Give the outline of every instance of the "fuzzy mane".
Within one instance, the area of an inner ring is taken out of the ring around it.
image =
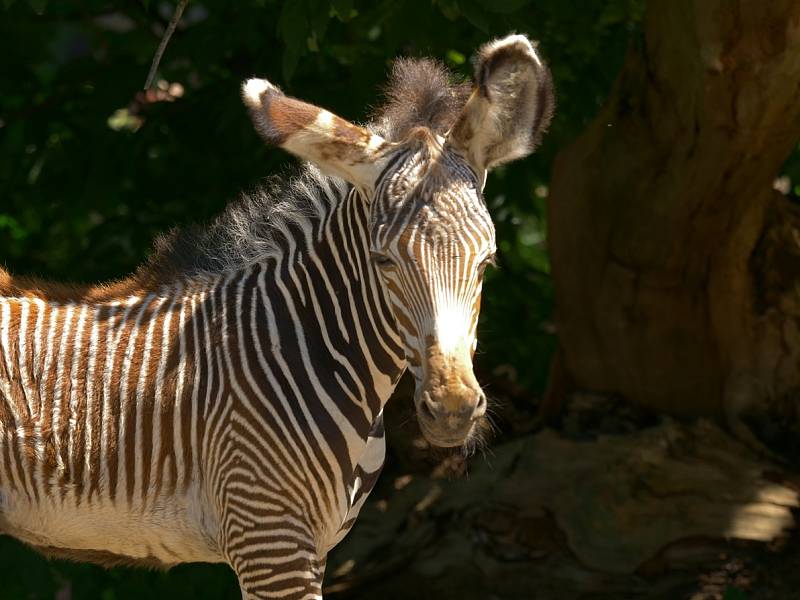
[[[244,268],[282,250],[286,239],[297,235],[299,229],[324,217],[350,191],[351,186],[341,179],[324,174],[307,162],[298,169],[268,178],[264,184],[229,204],[220,215],[208,224],[177,228],[157,238],[149,258],[132,276],[124,279],[91,286],[57,283],[30,277],[12,276],[0,267],[0,296],[34,296],[58,302],[89,301],[103,302],[131,295],[136,295],[181,281],[215,277]],[[392,142],[403,141],[413,128],[422,127],[442,136],[453,125],[470,93],[470,85],[457,81],[442,63],[434,60],[401,58],[394,62],[388,83],[384,89],[385,101],[375,112],[367,127]]]
[[[137,272],[136,278],[147,287],[180,279],[218,275],[243,268],[279,251],[282,239],[292,235],[294,227],[308,221],[318,220],[349,191],[350,185],[340,179],[323,174],[313,165],[305,164],[292,176],[273,176],[261,187],[233,202],[210,224],[174,230],[157,238],[150,258]],[[401,58],[394,62],[388,83],[384,90],[386,101],[374,114],[368,127],[390,141],[402,141],[414,127],[425,127],[438,134],[444,134],[454,123],[470,92],[469,84],[454,81],[452,75],[440,62],[430,59],[413,59]]]
[[[401,142],[413,128],[423,126],[440,135],[445,134],[455,122],[471,92],[471,84],[455,79],[453,75],[441,62],[428,58],[417,59],[399,58],[393,64],[389,80],[384,89],[385,103],[374,113],[371,128],[390,142]]]
[[[147,287],[182,279],[217,276],[244,268],[280,251],[284,239],[297,235],[296,225],[318,220],[349,192],[350,186],[341,179],[323,174],[314,165],[304,164],[296,172],[270,176],[263,184],[232,202],[210,223],[174,229],[156,238],[153,250],[146,263],[138,269],[135,278]]]

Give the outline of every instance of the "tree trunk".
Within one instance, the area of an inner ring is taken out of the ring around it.
[[[643,38],[633,45],[605,109],[581,137],[557,156],[549,201],[551,261],[556,293],[558,329],[566,370],[574,387],[620,394],[649,407],[681,415],[741,416],[748,408],[795,404],[800,384],[800,210],[772,188],[774,178],[800,137],[800,3],[794,0],[655,0],[648,5]]]

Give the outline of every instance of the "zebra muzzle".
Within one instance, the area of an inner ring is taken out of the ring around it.
[[[485,414],[487,402],[485,395],[476,382],[474,386],[461,384],[451,387],[441,387],[437,389],[423,389],[416,394],[415,401],[420,428],[426,438],[431,444],[442,447],[460,446],[467,442],[472,434],[479,419]]]

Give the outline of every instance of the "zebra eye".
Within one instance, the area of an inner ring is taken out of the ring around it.
[[[380,268],[384,268],[394,266],[394,263],[392,259],[386,255],[375,252],[373,252],[371,256],[372,261]]]

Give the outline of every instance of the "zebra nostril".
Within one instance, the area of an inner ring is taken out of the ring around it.
[[[435,420],[436,416],[433,407],[432,407],[430,398],[425,394],[422,398],[420,405],[420,409],[424,417],[431,420]]]
[[[478,400],[475,409],[473,413],[473,420],[481,417],[485,414],[487,406],[487,399],[485,394],[483,391],[479,391]]]

